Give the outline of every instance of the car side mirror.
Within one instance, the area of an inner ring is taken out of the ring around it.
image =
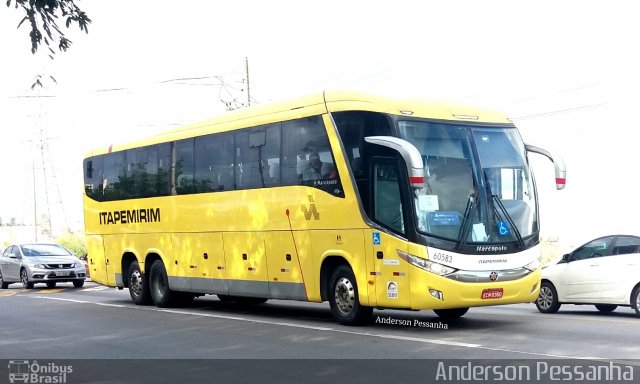
[[[570,254],[564,254],[562,257],[560,262],[563,263],[568,263],[570,260]]]

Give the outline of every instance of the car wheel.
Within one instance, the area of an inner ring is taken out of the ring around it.
[[[73,285],[75,288],[79,288],[83,287],[84,283],[84,280],[75,280],[73,281]]]
[[[608,313],[614,311],[617,307],[617,305],[598,304],[594,306],[601,312],[606,313]]]
[[[177,305],[180,301],[180,293],[178,292],[171,291],[168,282],[168,277],[163,262],[157,259],[152,265],[149,274],[149,288],[152,300],[155,305],[161,308],[171,307]]]
[[[631,297],[631,306],[635,311],[637,316],[640,317],[640,285],[633,290]]]
[[[557,292],[553,284],[547,281],[542,282],[538,298],[537,298],[535,303],[538,310],[543,313],[556,313],[559,309],[561,305],[558,300]]]
[[[21,278],[21,282],[24,288],[27,289],[31,289],[33,288],[34,284],[33,282],[29,282],[28,274],[26,270],[27,269],[22,268],[20,274]]]
[[[350,267],[346,265],[340,265],[333,273],[330,282],[329,301],[332,314],[337,322],[344,325],[357,325],[366,322],[371,316],[373,308],[360,305],[356,280]]]
[[[50,288],[51,289],[56,287],[56,282],[48,282],[46,283],[47,287],[48,288]]]
[[[3,289],[7,289],[9,285],[9,283],[6,283],[3,278],[1,270],[0,271],[0,288]]]
[[[151,303],[151,297],[149,291],[148,284],[148,280],[146,274],[143,274],[141,270],[137,261],[133,261],[129,268],[129,291],[132,301],[137,305],[147,305]]]
[[[467,313],[469,309],[470,308],[455,308],[453,309],[437,309],[433,310],[435,314],[442,318],[447,319],[452,319],[461,317]]]

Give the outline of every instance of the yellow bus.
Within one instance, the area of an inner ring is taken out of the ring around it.
[[[513,122],[498,112],[424,100],[397,100],[350,92],[326,92],[300,99],[239,110],[142,140],[91,151],[84,159],[84,215],[91,279],[103,285],[128,289],[134,304],[165,307],[189,304],[196,297],[211,294],[226,302],[263,303],[272,298],[329,303],[333,315],[340,324],[359,324],[370,318],[373,308],[418,310],[433,309],[440,317],[462,317],[469,307],[531,302],[537,298],[540,283],[539,220],[536,190],[527,152],[537,152],[554,161],[558,190],[564,186],[565,170],[561,159],[542,149],[524,144]]]

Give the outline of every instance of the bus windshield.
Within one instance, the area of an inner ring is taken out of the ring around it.
[[[425,169],[425,187],[414,192],[418,231],[427,235],[457,241],[459,246],[469,243],[492,243],[523,242],[523,238],[536,234],[538,230],[536,197],[530,170],[527,163],[524,145],[515,127],[505,126],[496,127],[449,124],[419,120],[398,121],[401,137],[414,145],[421,152]]]

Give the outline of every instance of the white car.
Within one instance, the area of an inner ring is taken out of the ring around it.
[[[613,235],[603,237],[590,241],[572,252],[564,255],[558,263],[543,268],[540,294],[536,301],[536,305],[539,311],[545,313],[556,313],[562,304],[593,304],[600,312],[611,312],[619,306],[631,306],[640,318],[640,237],[627,235]]]

